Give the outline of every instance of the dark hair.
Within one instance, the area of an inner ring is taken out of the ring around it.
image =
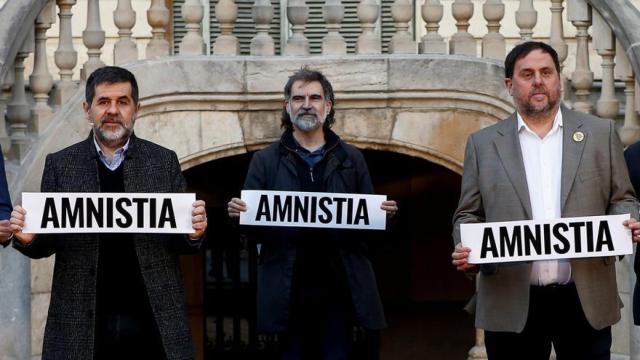
[[[137,104],[139,99],[137,82],[133,74],[129,71],[123,68],[114,66],[107,66],[96,69],[87,80],[85,91],[85,101],[90,104],[92,103],[98,85],[106,83],[107,84],[126,82],[130,83],[131,87],[131,95],[135,104]]]
[[[333,104],[330,111],[327,115],[323,126],[326,130],[331,127],[335,120],[334,115],[335,100],[332,85],[322,73],[318,71],[306,68],[302,68],[289,77],[287,84],[285,85],[284,92],[285,100],[289,100],[293,84],[297,81],[309,82],[318,81],[322,85],[325,101],[329,101]],[[281,123],[281,127],[290,130],[292,129],[292,123],[289,115],[285,107],[282,112]]]
[[[512,78],[516,61],[526,56],[531,52],[538,49],[550,55],[554,63],[557,73],[560,74],[560,65],[557,52],[549,45],[543,42],[535,41],[527,41],[514,47],[505,58],[505,78]]]

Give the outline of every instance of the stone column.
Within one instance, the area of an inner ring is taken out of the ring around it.
[[[102,67],[105,65],[100,58],[102,52],[101,49],[105,42],[105,32],[102,30],[100,20],[99,4],[98,0],[88,0],[87,9],[87,25],[82,35],[84,44],[87,48],[88,59],[85,63],[81,71],[81,79],[86,81],[86,80],[95,69]]]
[[[180,55],[200,55],[204,54],[206,49],[203,37],[201,31],[201,23],[204,16],[204,10],[202,5],[199,0],[186,0],[181,8],[182,13],[182,17],[185,23],[186,33],[181,42],[179,48]]]
[[[636,83],[632,67],[626,53],[623,51],[619,51],[616,57],[616,65],[615,70],[618,74],[625,84],[625,94],[624,123],[619,133],[622,141],[625,146],[627,146],[639,140],[640,140],[640,119],[639,121],[636,105],[635,83]],[[622,48],[618,43],[617,45]]]
[[[31,109],[26,97],[24,71],[25,68],[24,63],[25,58],[33,51],[34,43],[33,27],[30,34],[26,37],[24,42],[16,57],[14,65],[14,82],[12,87],[11,98],[7,107],[6,117],[9,122],[11,145],[11,158],[20,162],[25,156],[28,150],[30,143],[29,139],[27,135],[29,122],[31,118]]]
[[[602,85],[600,98],[597,102],[596,111],[598,116],[607,119],[614,119],[618,116],[619,103],[615,96],[614,73],[614,59],[616,52],[616,44],[613,32],[603,18],[595,12],[593,20],[594,45],[598,53],[602,58]]]
[[[519,33],[521,38],[521,42],[532,40],[533,32],[533,28],[537,22],[537,12],[533,6],[533,0],[520,0],[519,8],[516,12],[516,24],[520,29]]]
[[[359,35],[356,47],[356,54],[381,54],[381,41],[379,37],[375,32],[376,24],[380,11],[380,7],[376,0],[360,0],[358,7],[358,18],[361,24],[362,29],[362,33]]]
[[[417,53],[417,47],[412,36],[409,32],[409,23],[413,18],[413,2],[409,0],[395,0],[391,7],[392,18],[393,18],[395,25],[395,32],[390,41],[389,48],[389,52],[395,54],[413,54]]]
[[[576,64],[574,72],[572,74],[572,84],[575,90],[575,95],[576,99],[573,105],[575,110],[587,113],[592,112],[592,105],[590,100],[591,90],[593,82],[593,74],[590,70],[588,43],[589,38],[588,29],[591,24],[591,7],[583,0],[568,0],[568,19],[577,28],[576,39],[577,46],[576,55]]]
[[[344,15],[344,7],[340,0],[326,0],[325,4],[323,7],[323,14],[327,27],[327,33],[324,37],[322,43],[322,55],[343,55],[347,53],[347,45],[345,39],[339,32]]]
[[[443,38],[438,32],[439,28],[439,24],[443,17],[443,6],[439,0],[425,0],[421,8],[422,17],[425,23],[426,33],[422,38],[419,47],[419,53],[434,53],[447,54],[447,48]]]
[[[500,23],[504,16],[505,8],[502,0],[486,0],[483,6],[483,15],[487,22],[488,33],[482,38],[482,57],[487,58],[502,60],[505,58],[506,52],[506,45],[504,36],[499,32],[501,25]]]
[[[136,21],[136,14],[132,7],[131,0],[118,0],[117,6],[113,13],[114,23],[118,29],[119,40],[114,45],[113,55],[115,65],[121,65],[127,63],[136,61],[138,58],[138,51],[136,43],[132,39],[132,29],[135,25]]]
[[[216,3],[215,10],[216,18],[220,25],[220,34],[215,40],[213,48],[213,53],[216,55],[240,55],[240,45],[237,37],[233,35],[233,31],[237,17],[238,11],[238,7],[233,0],[221,0]]]
[[[289,0],[287,7],[287,18],[290,24],[291,24],[292,34],[287,42],[284,54],[289,56],[293,55],[297,56],[309,54],[309,43],[304,33],[305,26],[308,18],[309,9],[304,0]]]
[[[449,45],[450,45],[450,54],[476,56],[476,43],[474,38],[468,31],[469,21],[473,14],[474,10],[474,6],[471,0],[454,0],[452,7],[452,12],[456,22],[457,32],[452,35]]]
[[[164,0],[151,0],[150,8],[147,11],[147,16],[148,22],[152,29],[152,38],[146,48],[146,58],[149,59],[157,57],[166,56],[170,55],[170,47],[169,43],[165,38],[166,28],[169,24],[170,18],[169,10],[166,8]]]
[[[566,60],[568,53],[568,46],[564,38],[564,34],[562,14],[564,8],[563,5],[563,0],[551,0],[551,4],[550,8],[552,17],[551,22],[549,45],[553,47],[558,54],[560,65],[562,93],[562,99],[564,99],[565,90],[567,85],[567,81],[566,77],[562,71],[564,67],[564,61]]]
[[[5,110],[6,110],[7,104],[11,96],[11,90],[14,80],[14,71],[6,71],[4,79],[0,79],[0,144],[2,148],[2,154],[6,160],[10,154],[11,142],[7,130]],[[11,64],[11,69],[13,66]]]
[[[41,132],[48,124],[53,114],[52,108],[48,105],[49,93],[53,86],[53,79],[48,68],[46,48],[47,31],[55,20],[55,2],[49,1],[42,10],[36,19],[35,26],[35,45],[33,71],[29,79],[31,89],[35,103],[32,109],[32,121],[28,130],[37,134]]]
[[[256,25],[256,35],[252,38],[250,46],[250,54],[260,56],[271,56],[275,54],[275,46],[274,41],[270,34],[269,35],[270,24],[274,14],[274,10],[270,0],[255,0],[252,10],[253,19]]]
[[[56,85],[55,97],[57,106],[62,106],[77,89],[77,85],[72,79],[74,69],[77,63],[77,53],[74,48],[72,40],[72,24],[71,19],[73,15],[71,9],[76,4],[76,0],[56,0],[57,4],[60,10],[59,15],[60,20],[59,39],[58,47],[54,54],[54,58],[56,65],[59,69],[60,80]]]

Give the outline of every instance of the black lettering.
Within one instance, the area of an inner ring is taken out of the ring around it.
[[[331,203],[331,198],[327,197],[323,197],[319,199],[318,203],[320,210],[325,214],[320,214],[318,218],[320,222],[325,224],[330,223],[332,219],[332,215],[328,207]]]
[[[60,228],[60,226],[54,200],[53,198],[47,197],[45,200],[43,217],[41,223],[41,228],[48,228],[48,224],[50,221],[53,228]]]
[[[614,248],[611,234],[608,225],[607,221],[603,220],[600,223],[598,234],[596,247],[596,251],[602,251],[603,246],[606,245],[608,251],[614,251]]]
[[[593,232],[592,223],[590,222],[586,222],[585,225],[586,225],[587,239],[587,251],[589,252],[593,252],[594,250],[594,245]]]
[[[545,224],[543,225],[544,239],[544,253],[547,254],[551,254],[551,249],[552,251],[551,244],[551,233],[550,224]],[[540,225],[536,225],[537,228]]]
[[[152,198],[150,201],[149,212],[150,228],[156,228],[156,199]]]
[[[261,217],[265,216],[265,221],[271,221],[271,217],[269,207],[269,200],[267,195],[261,195],[259,201],[258,208],[255,221],[261,221]]]
[[[491,228],[485,228],[484,231],[482,242],[481,255],[480,255],[483,259],[487,257],[487,252],[491,252],[491,258],[498,258],[498,252],[496,246],[495,239]]]
[[[149,200],[150,199],[142,198],[133,198],[131,201],[137,205],[137,227],[144,227],[144,204],[148,202]]]
[[[570,244],[568,240],[562,233],[567,231],[570,229],[566,224],[560,223],[554,225],[553,230],[553,234],[556,239],[562,244],[562,248],[559,244],[555,244],[554,247],[555,252],[559,254],[563,254],[567,253],[570,249]]]
[[[169,222],[170,228],[175,228],[177,227],[173,208],[172,203],[170,199],[163,199],[163,201],[160,213],[160,217],[158,223],[158,227],[162,228],[165,227],[165,222]]]
[[[131,201],[126,198],[120,198],[116,200],[116,209],[120,214],[123,217],[116,219],[117,226],[124,228],[130,227],[132,223],[132,217],[129,213],[124,207],[125,204],[129,208],[131,205]],[[121,219],[124,218],[124,221]]]
[[[529,226],[524,226],[525,253],[527,255],[531,255],[531,247],[535,251],[534,255],[542,255],[542,245],[540,237],[540,230],[539,226],[535,226],[535,235]]]
[[[106,226],[109,227],[113,227],[114,225],[113,218],[114,220],[114,212],[113,199],[111,198],[107,198],[107,205],[106,210],[107,218],[107,222]]]
[[[317,198],[314,196],[312,196],[310,202],[311,200],[310,209],[310,222],[312,223],[316,223],[316,215]]]
[[[301,196],[296,196],[295,198],[294,215],[294,222],[298,222],[301,217],[302,219],[305,223],[308,222],[308,218],[309,208],[308,209],[309,198],[308,196],[304,196],[302,201]]]
[[[342,216],[343,210],[342,212],[342,207],[344,203],[347,199],[345,198],[333,198],[333,202],[334,200],[336,203],[336,224],[342,224]]]
[[[84,227],[84,223],[82,214],[84,208],[82,198],[76,198],[75,203],[72,210],[69,198],[62,198],[61,201],[62,219],[61,223],[63,228],[67,228],[67,220],[70,227]]]
[[[584,222],[572,222],[568,224],[574,231],[574,242],[575,252],[578,253],[582,252],[581,246],[582,244],[581,233],[580,229],[583,225],[584,227]]]
[[[367,203],[365,199],[360,199],[357,205],[355,219],[354,223],[357,225],[359,224],[361,220],[363,220],[365,225],[369,225],[370,223],[368,215]]]
[[[97,207],[95,204],[93,199],[87,197],[86,210],[86,223],[88,228],[94,227],[93,226],[94,219],[97,227],[103,227],[103,221],[104,217],[102,212],[104,211],[103,204],[103,198],[97,198]]]
[[[506,256],[505,251],[508,251],[508,256],[518,256],[522,254],[521,231],[521,226],[514,226],[513,233],[510,238],[506,227],[500,227],[499,230],[501,252],[502,257]],[[517,248],[517,253],[515,252]]]
[[[273,217],[274,221],[279,221],[284,222],[286,217],[286,222],[291,222],[292,218],[292,214],[291,210],[292,206],[292,201],[291,196],[286,196],[283,204],[279,195],[274,195],[274,202]]]

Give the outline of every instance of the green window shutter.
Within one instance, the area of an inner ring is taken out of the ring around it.
[[[322,54],[322,39],[327,33],[326,24],[323,15],[323,7],[325,4],[325,0],[306,0],[306,3],[309,7],[309,18],[305,27],[305,36],[309,39],[310,45],[310,52],[313,54]],[[347,53],[354,53],[358,36],[362,32],[357,15],[357,9],[359,0],[341,0],[344,7],[344,18],[341,24],[340,32],[347,43]]]
[[[381,11],[382,15],[381,20],[381,27],[382,49],[382,53],[387,53],[390,51],[388,49],[390,41],[395,32],[395,24],[392,17],[391,12],[391,7],[393,4],[394,0],[381,0]],[[414,24],[416,15],[421,17],[421,14],[414,11],[414,18],[410,21],[409,26],[409,33],[413,35],[415,41],[415,37],[414,30],[415,24]],[[415,0],[412,1],[415,10]]]
[[[185,23],[182,17],[181,8],[185,1],[186,0],[173,0],[172,8],[172,12],[173,20],[172,18],[173,34],[173,53],[178,55],[179,51],[179,46],[182,39],[186,33]]]
[[[251,39],[255,36],[256,32],[255,24],[252,17],[252,7],[255,0],[234,0],[238,8],[238,14],[233,32],[240,42],[240,47],[241,55],[249,55]],[[274,41],[276,54],[280,54],[280,4],[279,0],[270,0],[273,7],[273,16],[269,32]],[[211,0],[210,9],[211,49],[213,46],[217,37],[220,33],[219,23],[215,16],[215,7],[218,2],[217,0]]]

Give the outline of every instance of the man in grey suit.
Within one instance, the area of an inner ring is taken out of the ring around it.
[[[631,214],[632,219],[623,223],[632,230],[634,241],[640,239],[637,202],[627,173],[621,144],[612,122],[570,110],[560,104],[560,72],[557,54],[549,45],[539,42],[526,42],[515,47],[505,59],[506,86],[514,100],[516,112],[507,119],[471,135],[467,142],[459,205],[454,215],[454,241],[456,245],[451,262],[461,271],[479,270],[475,306],[476,326],[485,330],[485,342],[489,360],[524,359],[548,360],[552,343],[559,359],[610,359],[611,326],[620,319],[620,303],[616,283],[614,257],[490,264],[477,267],[467,262],[470,249],[460,245],[460,224],[616,214]]]
[[[41,258],[56,254],[50,305],[44,337],[43,359],[193,359],[194,353],[186,312],[184,292],[177,254],[198,251],[207,225],[204,201],[197,201],[193,204],[192,217],[194,233],[189,235],[165,234],[42,234],[38,235],[21,233],[28,210],[17,205],[11,215],[11,226],[15,236],[14,247],[31,258]],[[103,67],[93,72],[87,81],[85,100],[83,107],[92,129],[87,139],[47,156],[41,186],[42,192],[131,192],[168,193],[183,192],[186,187],[175,152],[136,137],[133,133],[136,112],[139,108],[137,83],[132,73],[119,67]]]

